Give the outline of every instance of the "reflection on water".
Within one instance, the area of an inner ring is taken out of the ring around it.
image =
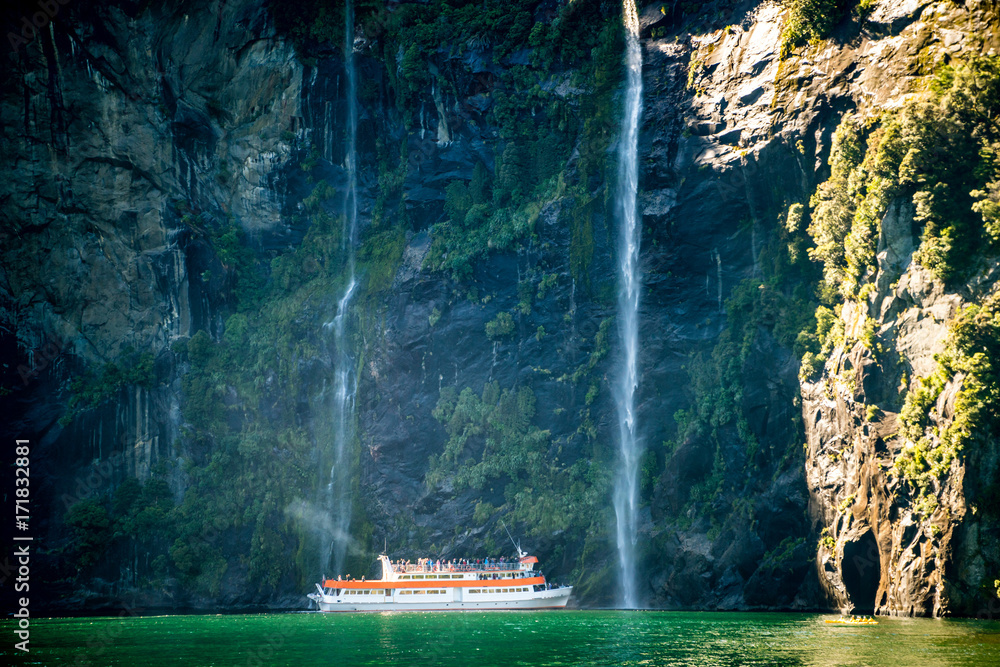
[[[668,612],[550,611],[518,612],[338,614],[303,613],[292,614],[36,620],[31,625],[31,654],[17,664],[166,665],[427,665],[487,667],[495,665],[653,665],[723,667],[739,665],[833,667],[851,666],[908,667],[1000,666],[1000,621],[879,618],[879,626],[834,626],[823,622],[830,615],[798,614]],[[14,653],[10,642],[0,647],[5,665]],[[11,637],[13,625],[5,620],[2,631]]]

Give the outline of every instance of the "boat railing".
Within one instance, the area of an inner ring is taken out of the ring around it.
[[[451,563],[441,562],[414,564],[406,564],[392,563],[393,571],[401,574],[444,573],[487,572],[520,571],[520,562],[502,561],[486,563]]]

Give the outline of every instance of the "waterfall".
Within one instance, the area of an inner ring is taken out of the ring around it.
[[[626,56],[627,84],[619,152],[619,169],[616,203],[620,220],[619,257],[620,280],[618,303],[618,326],[624,358],[616,384],[616,405],[619,419],[620,447],[619,467],[614,490],[614,505],[617,522],[617,544],[620,566],[622,603],[625,608],[637,608],[635,549],[637,535],[638,473],[641,446],[636,435],[635,394],[638,382],[637,360],[638,352],[638,308],[641,285],[638,270],[641,228],[637,219],[637,194],[638,166],[637,145],[642,92],[642,55],[639,40],[639,23],[634,0],[623,0],[623,18],[626,35]]]
[[[335,317],[324,325],[326,329],[332,329],[334,353],[334,388],[332,414],[333,460],[326,489],[326,507],[331,515],[332,533],[321,569],[325,572],[328,566],[335,573],[342,573],[349,540],[352,477],[349,453],[354,439],[354,404],[356,385],[354,374],[354,361],[351,357],[345,329],[348,310],[357,285],[355,273],[355,242],[357,234],[357,153],[356,149],[358,117],[354,55],[354,19],[352,1],[348,0],[345,9],[345,36],[344,51],[347,86],[346,97],[347,104],[345,166],[347,177],[343,204],[344,214],[342,241],[347,263],[347,285],[338,303]]]

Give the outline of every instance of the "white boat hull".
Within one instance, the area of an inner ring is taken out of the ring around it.
[[[527,594],[514,598],[508,595],[502,596],[507,599],[459,600],[455,599],[438,601],[426,600],[415,600],[403,602],[393,600],[389,601],[384,600],[359,602],[331,596],[315,594],[308,596],[317,602],[320,610],[326,612],[354,612],[371,611],[375,612],[398,611],[460,611],[483,610],[531,610],[564,608],[568,601],[573,587],[562,587]]]

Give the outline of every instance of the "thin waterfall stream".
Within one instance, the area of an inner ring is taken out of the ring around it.
[[[637,596],[635,552],[637,535],[638,491],[638,471],[641,448],[636,432],[635,395],[638,384],[638,311],[641,282],[638,265],[641,234],[637,216],[638,156],[638,135],[642,96],[642,55],[639,40],[639,22],[634,0],[623,0],[623,18],[626,42],[625,60],[627,81],[619,151],[619,168],[616,201],[620,223],[619,244],[619,264],[620,278],[618,302],[618,327],[624,359],[615,388],[620,440],[619,464],[614,491],[614,505],[617,523],[617,539],[621,584],[621,604],[626,608],[635,608],[640,604]]]
[[[347,553],[352,505],[351,492],[352,484],[349,453],[354,436],[354,403],[356,391],[356,380],[354,376],[354,361],[350,353],[346,332],[346,316],[357,285],[355,271],[355,242],[357,234],[357,128],[358,118],[354,53],[354,19],[352,1],[348,0],[345,7],[345,39],[344,48],[347,102],[345,168],[347,177],[344,198],[344,219],[342,242],[347,264],[347,284],[338,303],[335,318],[323,326],[333,331],[334,365],[334,388],[332,414],[333,460],[325,493],[325,507],[331,514],[332,534],[321,569],[332,567],[334,573],[341,573]]]

